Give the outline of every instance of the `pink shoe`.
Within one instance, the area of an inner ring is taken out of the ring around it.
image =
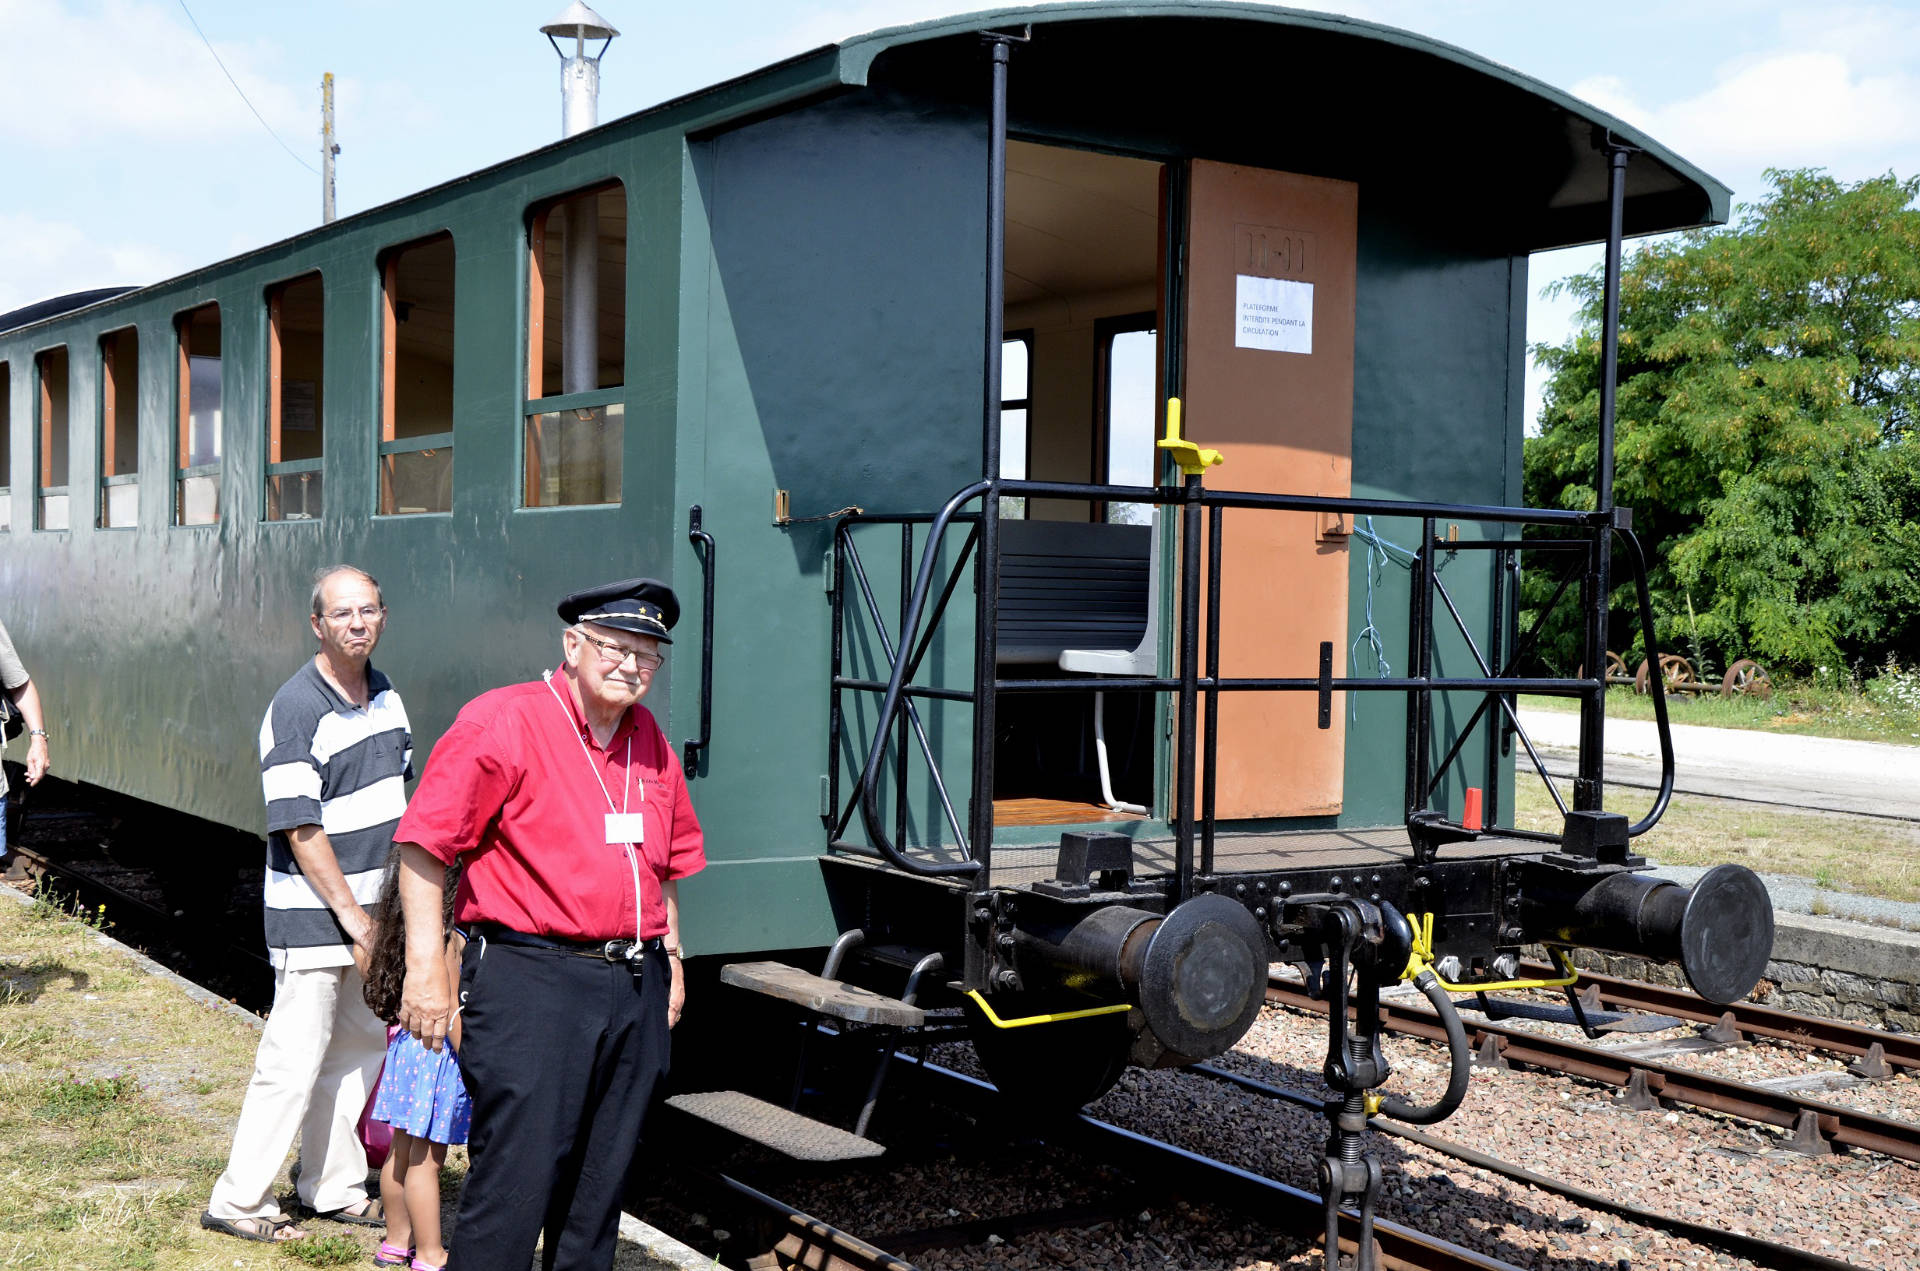
[[[446,1271],[446,1263],[438,1264],[432,1264],[415,1257],[411,1263],[411,1271]]]
[[[413,1261],[415,1250],[411,1248],[401,1248],[383,1240],[372,1258],[375,1265],[382,1267],[407,1267]]]

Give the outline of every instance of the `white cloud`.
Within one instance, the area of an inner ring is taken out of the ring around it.
[[[0,0],[0,140],[54,146],[98,135],[135,139],[206,140],[262,131],[255,119],[177,6],[116,0],[86,11],[64,0]],[[267,45],[214,39],[221,59],[258,111],[289,144],[303,150],[315,116],[306,98],[268,74],[275,52]]]
[[[75,225],[24,215],[0,214],[0,313],[53,296],[108,286],[145,285],[184,273],[191,265],[179,254],[146,243],[100,240]]]
[[[1637,98],[1623,81],[1613,76],[1592,77],[1573,86],[1574,94],[1647,130],[1653,137],[1706,167],[1809,166],[1848,168],[1858,157],[1920,152],[1920,77],[1911,63],[1864,74],[1845,53],[1829,49],[1782,49],[1723,68],[1712,86],[1692,96],[1651,104]]]

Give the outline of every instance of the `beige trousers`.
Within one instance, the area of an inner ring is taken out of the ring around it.
[[[356,1126],[386,1050],[385,1028],[364,1004],[361,976],[355,967],[347,966],[276,972],[275,992],[235,1134],[227,1168],[215,1184],[208,1212],[217,1218],[273,1217],[280,1212],[272,1188],[298,1132],[303,1163],[297,1189],[300,1200],[322,1213],[356,1205],[366,1197],[367,1159]]]

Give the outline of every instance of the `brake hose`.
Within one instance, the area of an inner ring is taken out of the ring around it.
[[[1423,1106],[1408,1105],[1390,1095],[1382,1095],[1377,1111],[1397,1120],[1414,1125],[1432,1125],[1445,1119],[1460,1106],[1468,1090],[1472,1063],[1472,1053],[1465,1029],[1450,997],[1431,968],[1423,968],[1412,980],[1435,1008],[1445,1028],[1451,1064],[1450,1079],[1447,1089],[1435,1103]]]

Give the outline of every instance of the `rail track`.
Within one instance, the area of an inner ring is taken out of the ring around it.
[[[1565,1180],[1534,1171],[1504,1159],[1380,1118],[1368,1121],[1373,1130],[1571,1200],[1585,1208],[1607,1213],[1751,1260],[1764,1267],[1812,1271],[1844,1271],[1854,1264],[1755,1236],[1735,1234],[1713,1224],[1696,1222],[1604,1195]],[[1207,1064],[1195,1064],[1187,1071],[1275,1100],[1316,1110],[1325,1103],[1318,1095],[1266,1083]]]
[[[1848,1021],[1794,1013],[1745,1002],[1719,1008],[1684,990],[1668,986],[1624,979],[1583,970],[1580,979],[1582,998],[1588,1009],[1610,1008],[1669,1016],[1682,1020],[1705,1023],[1749,1037],[1770,1038],[1859,1059],[1862,1077],[1877,1078],[1891,1075],[1894,1069],[1920,1070],[1920,1034],[1896,1033]],[[1547,978],[1557,973],[1545,963],[1522,963],[1522,976]]]
[[[1516,1063],[1622,1088],[1631,1106],[1651,1107],[1661,1100],[1679,1103],[1789,1130],[1797,1149],[1817,1153],[1838,1145],[1875,1151],[1909,1161],[1920,1161],[1920,1125],[1871,1114],[1788,1090],[1774,1089],[1724,1078],[1674,1064],[1622,1047],[1610,1048],[1587,1045],[1488,1020],[1466,1020],[1467,1031],[1478,1053],[1490,1060]],[[1445,1033],[1439,1017],[1423,1004],[1383,997],[1381,1008],[1384,1025],[1392,1031],[1444,1043]],[[1275,979],[1267,988],[1267,1002],[1324,1016],[1328,1006],[1295,985]]]

